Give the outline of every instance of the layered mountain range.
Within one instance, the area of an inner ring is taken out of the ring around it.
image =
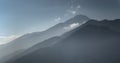
[[[23,52],[18,55],[16,55],[12,58],[7,61],[6,63],[118,63],[120,62],[119,58],[120,59],[120,40],[120,19],[115,19],[117,20],[104,20],[100,21],[94,20],[90,20],[78,27],[69,31],[59,36],[55,36],[48,39],[35,45]]]
[[[0,58],[2,58],[2,60],[7,60],[9,58],[13,57],[14,55],[17,55],[18,54],[25,51],[26,50],[37,44],[42,42],[43,41],[56,36],[59,36],[70,31],[71,30],[75,29],[76,28],[89,20],[89,18],[83,15],[79,15],[75,16],[72,18],[62,23],[57,24],[54,26],[45,31],[41,32],[35,32],[26,34],[12,41],[7,44],[3,45],[1,49],[0,47],[0,55],[1,53]],[[12,55],[13,55],[12,57],[11,54]]]

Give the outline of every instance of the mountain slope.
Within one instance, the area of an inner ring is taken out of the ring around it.
[[[4,47],[0,49],[0,55],[1,53],[0,58],[1,58],[5,56],[5,57],[10,54],[20,50],[22,49],[22,51],[23,51],[31,47],[36,44],[41,42],[52,37],[61,35],[71,30],[67,30],[63,28],[66,27],[68,27],[72,24],[77,22],[78,23],[82,23],[87,21],[88,19],[89,21],[89,18],[85,16],[81,15],[78,15],[70,19],[64,23],[60,23],[56,25],[45,31],[41,32],[37,32],[26,34],[20,37],[5,45],[4,46]]]
[[[120,45],[120,32],[116,31],[119,30],[120,30],[118,27],[116,30],[112,28],[111,30],[110,26],[112,27],[117,26],[119,24],[116,20],[110,21],[101,21],[99,22],[94,20],[90,20],[90,21],[81,26],[80,27],[65,34],[56,39],[56,38],[52,37],[54,38],[49,39],[42,43],[49,43],[49,44],[54,42],[54,44],[50,45],[47,47],[45,47],[41,48],[41,44],[38,44],[34,46],[23,53],[26,53],[24,56],[17,58],[17,56],[14,58],[12,58],[16,60],[10,61],[8,62],[11,63],[119,63],[120,61],[120,49],[119,51]],[[109,23],[113,23],[111,24],[109,24],[109,26],[105,25]],[[111,25],[114,24],[117,23],[116,25]],[[26,52],[30,51],[32,51],[28,53]],[[63,38],[64,39],[59,39],[59,38]],[[17,59],[15,59],[16,57]],[[104,22],[106,23],[103,23]]]

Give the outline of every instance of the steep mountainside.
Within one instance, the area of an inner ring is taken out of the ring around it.
[[[52,37],[61,35],[71,30],[72,29],[67,30],[69,29],[64,29],[66,28],[70,28],[70,27],[72,24],[72,28],[74,25],[75,27],[77,22],[77,26],[78,26],[83,23],[89,20],[89,18],[85,16],[81,15],[78,15],[70,19],[64,23],[60,23],[56,25],[45,31],[41,32],[37,32],[26,34],[20,37],[5,45],[0,50],[0,55],[1,53],[0,58],[5,57],[10,54],[17,52],[15,51],[23,50],[21,52],[31,47],[36,44],[41,42]]]
[[[54,37],[43,42],[43,44],[41,43],[34,46],[26,51],[22,54],[14,57],[13,59],[7,62],[9,63],[119,63],[120,61],[120,49],[119,51],[120,45],[120,32],[117,30],[120,30],[119,28],[117,28],[115,27],[120,25],[120,20],[117,19],[117,20],[108,21],[108,20],[99,21],[91,20],[86,23],[83,25],[59,37]],[[19,57],[20,56],[22,57]]]

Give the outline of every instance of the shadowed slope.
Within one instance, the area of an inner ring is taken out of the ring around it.
[[[9,63],[119,63],[120,61],[120,49],[119,51],[120,45],[120,32],[116,31],[119,30],[120,30],[118,27],[115,31],[113,28],[109,28],[112,27],[117,26],[119,24],[120,24],[119,21],[113,20],[115,21],[103,21],[99,22],[94,20],[92,20],[90,21],[76,29],[71,31],[56,39],[57,38],[52,38],[50,39],[45,41],[46,43],[50,43],[49,44],[54,42],[54,44],[50,45],[47,47],[41,48],[41,44],[39,44],[29,49],[25,52],[24,53],[28,52],[29,51],[33,51],[21,57],[16,59],[12,61],[9,61]],[[59,39],[63,37],[65,38],[61,39]],[[117,24],[115,26],[115,23]],[[105,25],[108,24],[110,25]],[[114,25],[112,25],[113,23]],[[110,23],[112,24],[109,24]]]

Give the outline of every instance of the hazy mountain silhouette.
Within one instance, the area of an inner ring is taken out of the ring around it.
[[[32,47],[23,53],[11,59],[8,63],[119,63],[120,61],[120,45],[120,31],[119,33],[120,28],[115,26],[119,26],[120,24],[120,20],[118,19],[116,20],[110,20],[112,21],[106,20],[101,21],[91,20],[89,21],[83,25],[75,29],[70,31],[59,37],[54,37],[44,41],[44,42],[38,44]]]
[[[0,55],[1,53],[0,58],[5,56],[5,57],[10,54],[15,53],[17,51],[21,50],[22,48],[22,52],[23,51],[31,47],[36,44],[41,42],[52,37],[61,35],[71,30],[67,30],[63,28],[66,27],[67,27],[74,23],[80,23],[80,24],[89,20],[89,18],[85,16],[81,15],[78,15],[74,17],[63,23],[60,23],[56,25],[45,31],[41,32],[37,32],[26,34],[20,37],[5,45],[3,45],[5,46],[0,49]]]

